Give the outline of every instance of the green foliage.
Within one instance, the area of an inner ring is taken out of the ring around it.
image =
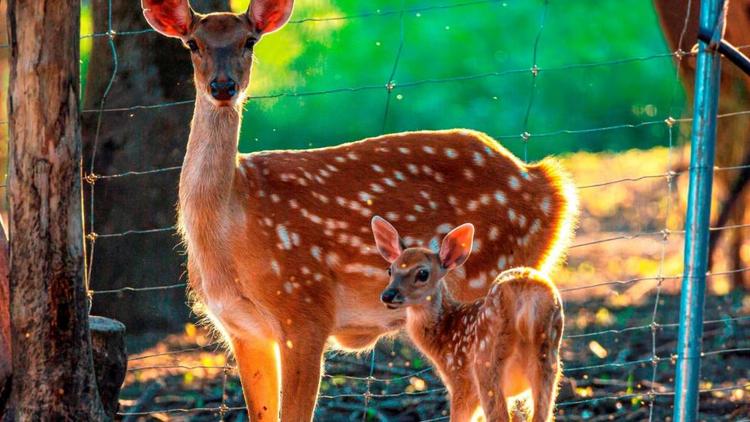
[[[544,1],[442,0],[438,3],[421,0],[379,0],[373,3],[354,0],[298,0],[290,25],[266,37],[258,46],[240,145],[242,151],[330,146],[387,132],[464,127],[482,130],[497,138],[516,153],[534,160],[548,154],[581,150],[599,151],[649,147],[667,144],[663,124],[574,134],[535,135],[567,129],[586,129],[661,120],[680,115],[684,98],[650,0],[550,1],[535,56],[539,72],[535,82],[531,70],[534,60],[534,47],[545,10]],[[82,40],[82,76],[86,72],[91,39]],[[90,13],[87,3],[82,15],[82,34],[91,33]],[[248,0],[231,0],[235,11],[245,10]],[[532,133],[526,151],[520,133]],[[395,84],[390,96],[385,88],[391,78]]]
[[[663,127],[659,124],[584,134],[534,137],[534,134],[569,129],[583,129],[662,120],[670,115],[679,116],[684,99],[650,0],[550,1],[537,49],[538,78],[534,89],[532,71],[534,46],[544,9],[544,1],[472,1],[460,7],[417,11],[435,4],[420,0],[364,2],[351,0],[299,2],[292,20],[325,16],[355,16],[375,12],[374,16],[332,21],[292,23],[279,32],[267,36],[259,46],[250,93],[254,98],[247,104],[240,148],[244,151],[279,148],[303,148],[333,145],[385,132],[462,127],[480,129],[496,137],[515,152],[523,155],[523,143],[519,135],[526,129],[533,135],[528,144],[528,159],[537,159],[546,154],[580,150],[620,150],[666,144]],[[388,95],[385,88],[398,57],[389,112],[384,126],[384,112]],[[571,65],[614,61],[656,55],[661,57],[606,65],[566,68]],[[493,73],[499,75],[440,82],[435,80]],[[403,14],[404,43],[399,57],[401,22],[400,10],[409,10]],[[526,128],[523,121],[533,91],[534,99]],[[341,92],[319,95],[313,93],[341,88]],[[438,4],[459,4],[459,0],[444,0]],[[282,94],[279,98],[262,98]]]

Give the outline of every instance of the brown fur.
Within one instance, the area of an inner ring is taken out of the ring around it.
[[[555,161],[548,160],[536,165],[525,165],[485,134],[466,130],[418,132],[389,135],[331,148],[302,151],[275,151],[236,156],[242,102],[249,78],[251,57],[241,45],[249,37],[262,35],[248,14],[193,15],[188,33],[177,35],[151,21],[161,33],[197,43],[200,51],[192,53],[197,93],[191,132],[180,180],[179,197],[180,228],[187,247],[189,282],[199,305],[230,344],[236,357],[251,420],[277,420],[280,411],[284,421],[310,421],[317,396],[323,352],[329,338],[347,351],[370,347],[381,336],[401,328],[405,319],[404,310],[388,311],[376,300],[387,280],[369,236],[368,221],[372,213],[396,213],[414,228],[414,233],[439,236],[441,227],[470,219],[485,233],[492,233],[465,272],[474,285],[456,285],[455,296],[471,300],[485,294],[490,280],[505,267],[513,265],[548,267],[559,261],[571,234],[577,205],[573,188]],[[240,94],[230,102],[214,101],[206,84],[221,71],[238,83]],[[263,16],[272,31],[280,23],[274,6],[291,8],[289,1],[253,0],[251,16]],[[153,0],[142,0],[151,13],[161,4]],[[414,237],[413,244],[430,242],[429,238]],[[494,192],[503,192],[504,201],[495,200]],[[179,7],[190,7],[182,0]]]
[[[407,331],[416,345],[434,363],[451,395],[451,421],[468,421],[480,404],[488,421],[510,421],[507,399],[530,389],[534,405],[531,421],[551,421],[561,370],[559,351],[563,328],[563,316],[562,303],[556,288],[544,275],[532,269],[516,268],[501,273],[485,298],[466,304],[455,301],[445,287],[442,281],[427,283],[425,300],[414,299],[407,312]],[[409,287],[401,287],[405,294],[409,295]]]

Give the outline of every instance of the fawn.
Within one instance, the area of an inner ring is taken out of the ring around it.
[[[404,327],[405,310],[386,310],[377,298],[385,279],[377,252],[370,238],[369,219],[378,212],[394,221],[406,221],[420,232],[436,239],[459,220],[470,219],[486,234],[486,242],[470,265],[463,267],[461,275],[471,281],[453,285],[456,297],[471,300],[486,294],[489,280],[510,265],[527,265],[545,269],[557,264],[572,234],[577,206],[574,186],[556,161],[548,159],[533,165],[524,164],[485,134],[467,130],[431,131],[393,134],[328,148],[297,151],[273,151],[241,155],[236,154],[243,107],[250,78],[254,46],[264,35],[282,28],[292,13],[292,0],[253,0],[245,13],[195,13],[186,0],[141,0],[145,18],[158,33],[181,40],[191,54],[196,91],[195,108],[179,183],[179,226],[187,251],[189,285],[197,312],[202,312],[225,338],[236,358],[250,420],[310,421],[316,403],[323,353],[329,341],[345,351],[370,347],[381,336]],[[431,239],[407,238],[407,244],[429,243]]]
[[[406,329],[412,340],[435,365],[451,396],[451,421],[469,421],[480,403],[488,421],[509,421],[507,399],[530,389],[533,401],[533,421],[551,421],[560,373],[559,348],[563,330],[563,309],[558,290],[543,274],[530,268],[515,268],[502,272],[494,282],[486,297],[467,304],[456,302],[445,287],[444,277],[465,263],[471,252],[474,229],[472,224],[464,224],[454,229],[445,236],[438,252],[422,247],[405,248],[394,226],[376,215],[370,222],[379,253],[390,263],[388,270],[390,281],[380,298],[391,309],[407,307]]]

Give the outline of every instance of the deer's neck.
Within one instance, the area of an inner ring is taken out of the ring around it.
[[[226,218],[225,214],[230,204],[235,175],[237,148],[241,118],[240,107],[216,107],[198,93],[195,104],[195,109],[186,153],[180,178],[179,197],[180,211],[183,229],[187,234],[189,240],[199,233],[215,232]]]
[[[419,305],[412,305],[407,310],[407,330],[413,340],[421,350],[431,357],[438,357],[441,351],[445,346],[444,336],[451,335],[449,328],[451,317],[458,305],[458,303],[453,300],[442,281],[436,293],[427,303]],[[436,364],[440,359],[436,359]]]

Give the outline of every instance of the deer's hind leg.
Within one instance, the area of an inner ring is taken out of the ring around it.
[[[476,363],[475,372],[476,381],[482,408],[484,412],[486,422],[505,422],[510,421],[507,398],[503,389],[503,383],[502,379],[506,364],[508,364],[507,359],[500,357],[493,353],[490,356],[490,360],[482,361],[481,359]]]
[[[530,370],[531,386],[534,405],[532,422],[543,422],[552,421],[561,370],[561,365],[559,359],[559,350],[562,333],[562,320],[555,317],[545,336],[539,343],[537,359],[533,361]],[[531,350],[530,355],[535,354]]]

